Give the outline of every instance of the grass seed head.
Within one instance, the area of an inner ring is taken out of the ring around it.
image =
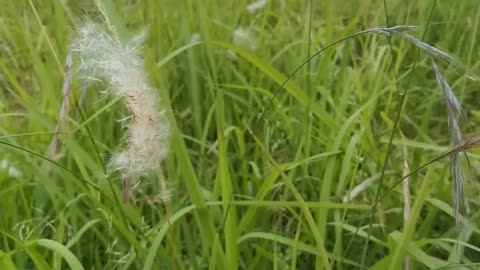
[[[148,83],[144,69],[142,60],[138,55],[138,38],[131,44],[123,45],[118,40],[95,24],[86,24],[80,31],[79,37],[75,43],[75,50],[80,54],[81,62],[80,70],[91,80],[106,80],[110,85],[109,93],[123,97],[124,102],[131,116],[128,132],[128,141],[125,149],[114,157],[111,162],[113,167],[122,173],[124,178],[135,179],[151,170],[158,171],[161,175],[161,164],[168,152],[169,125],[164,110],[159,110],[157,105],[158,97],[154,89]]]

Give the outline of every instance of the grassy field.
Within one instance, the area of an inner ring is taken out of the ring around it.
[[[0,269],[379,269],[480,269],[479,153],[461,143],[479,133],[480,63],[479,37],[480,7],[477,0],[451,1],[412,1],[390,0],[285,1],[207,0],[100,0],[3,0],[0,13]],[[170,130],[167,143],[144,143],[145,152],[160,147],[169,151],[161,164],[129,182],[130,187],[121,187],[126,174],[111,164],[121,149],[135,149],[130,129],[139,121],[127,94],[114,94],[119,83],[133,84],[130,75],[108,70],[116,80],[104,74],[94,78],[83,72],[86,63],[102,67],[95,57],[108,57],[110,53],[84,54],[77,41],[86,22],[95,22],[122,50],[143,33],[144,40],[137,53],[144,60],[136,67],[142,79],[143,73],[156,92],[137,104],[141,111],[151,105],[161,113],[160,129]],[[463,107],[463,117],[455,114],[456,104],[445,83],[447,82]],[[454,145],[468,147],[468,159],[459,152],[444,153]],[[465,200],[461,203],[460,185],[452,187],[462,171]],[[166,178],[169,200],[165,202],[162,180]],[[419,29],[386,28],[399,25],[417,25]],[[464,137],[456,137],[456,119]],[[464,215],[456,217],[455,200]],[[58,132],[58,150],[51,149]]]

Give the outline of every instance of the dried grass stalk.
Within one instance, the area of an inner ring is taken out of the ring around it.
[[[72,69],[72,50],[70,50],[66,58],[66,62],[64,66],[65,76],[62,88],[62,94],[63,98],[59,114],[59,118],[54,134],[51,144],[50,152],[50,156],[53,160],[58,158],[58,150],[60,142],[60,138],[59,137],[64,125],[67,120],[67,118],[70,106],[71,94]]]

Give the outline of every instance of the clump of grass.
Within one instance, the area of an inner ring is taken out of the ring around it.
[[[417,29],[419,27],[413,26],[396,26],[394,27],[377,29],[377,33],[389,35],[397,35],[410,41],[419,48],[430,56],[432,66],[435,72],[436,79],[441,90],[447,109],[448,128],[450,141],[452,145],[456,146],[464,143],[462,133],[457,120],[457,117],[464,115],[461,105],[441,71],[435,59],[440,59],[456,66],[460,65],[455,59],[446,53],[428,44],[405,32]],[[463,183],[463,177],[461,169],[461,164],[460,153],[455,152],[450,155],[450,160],[451,172],[453,181],[452,186],[452,191],[454,214],[457,227],[460,226],[461,215],[464,211],[465,208],[463,204],[464,200]]]
[[[462,134],[457,118],[464,116],[461,104],[443,75],[436,61],[437,58],[457,67],[464,67],[461,63],[448,54],[421,40],[407,33],[417,30],[422,27],[413,25],[396,25],[398,26],[373,28],[354,33],[332,43],[315,53],[295,69],[285,81],[280,86],[274,94],[274,99],[279,92],[292,77],[306,64],[311,60],[329,48],[355,37],[366,34],[374,34],[388,36],[398,36],[407,40],[427,54],[431,60],[432,66],[435,72],[437,82],[442,92],[447,109],[448,127],[450,141],[456,151],[449,152],[452,178],[453,180],[452,188],[453,206],[455,219],[458,229],[461,223],[461,216],[466,210],[463,187],[463,176],[461,168],[461,160],[460,153],[478,145],[468,145],[464,142]],[[365,189],[370,183],[365,183],[359,190]],[[349,200],[350,193],[344,200]],[[477,80],[476,75],[472,77]]]
[[[169,145],[168,141],[169,133],[169,125],[165,115],[165,111],[158,108],[157,104],[158,98],[154,88],[149,85],[143,66],[143,61],[138,55],[138,38],[132,43],[124,45],[119,41],[115,34],[110,34],[94,23],[88,23],[80,29],[79,37],[74,43],[74,51],[79,53],[81,60],[80,70],[88,80],[106,80],[111,86],[107,93],[122,97],[130,115],[130,121],[128,129],[128,141],[124,150],[114,156],[111,162],[112,167],[123,175],[124,187],[124,201],[128,201],[131,185],[148,172],[155,171],[160,174],[160,195],[156,197],[163,202],[168,201],[170,196],[165,179],[162,172],[162,162],[168,153]]]

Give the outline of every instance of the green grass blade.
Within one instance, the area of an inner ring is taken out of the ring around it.
[[[83,266],[73,253],[65,246],[55,241],[48,239],[41,239],[35,241],[36,244],[51,250],[51,251],[59,253],[65,260],[72,270],[84,270]]]
[[[168,232],[169,226],[168,222],[164,222],[163,226],[161,226],[152,243],[152,246],[149,248],[147,256],[143,266],[144,270],[152,269],[155,257],[162,242],[167,232]],[[184,208],[174,213],[170,218],[170,223],[173,224],[179,219],[197,208],[194,204]]]
[[[15,270],[17,269],[12,260],[10,255],[0,250],[0,269],[11,270]]]

